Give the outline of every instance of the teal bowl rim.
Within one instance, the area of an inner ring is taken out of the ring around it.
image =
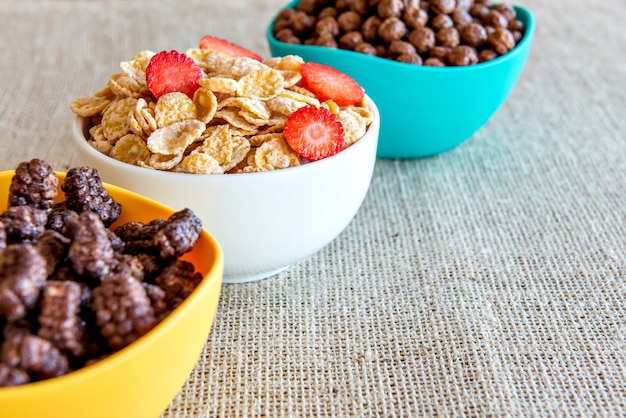
[[[451,66],[441,67],[418,65],[400,62],[385,58],[365,54],[345,49],[319,46],[314,45],[290,44],[279,41],[273,36],[273,29],[279,14],[286,9],[292,8],[302,0],[294,0],[286,5],[277,12],[271,21],[266,31],[266,37],[270,47],[273,45],[283,45],[294,50],[293,55],[299,55],[296,51],[319,51],[338,58],[353,58],[360,59],[365,62],[369,61],[387,65],[401,69],[414,69],[419,71],[442,72],[447,73],[458,71],[478,70],[483,69],[513,58],[517,53],[525,48],[532,40],[535,28],[535,20],[531,11],[524,7],[515,5],[513,6],[518,16],[522,15],[525,19],[519,19],[525,21],[525,29],[523,37],[512,50],[489,61],[467,66]]]

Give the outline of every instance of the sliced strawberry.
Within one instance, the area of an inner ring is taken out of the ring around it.
[[[163,95],[172,92],[181,92],[192,98],[196,89],[199,87],[198,81],[202,78],[203,74],[201,69],[190,57],[173,50],[171,51],[163,51],[158,53],[152,57],[146,69],[146,80],[147,86],[150,91],[157,99]]]
[[[361,100],[364,96],[364,89],[350,76],[332,67],[323,64],[312,62],[307,62],[301,65],[302,84],[307,89],[314,93],[316,97],[321,101],[332,100],[339,106],[349,106]]]
[[[199,47],[202,49],[210,49],[220,51],[228,54],[234,56],[243,56],[251,58],[259,61],[263,61],[262,56],[256,53],[246,49],[227,40],[216,37],[210,35],[206,35],[201,38]]]
[[[287,120],[283,131],[286,140],[290,147],[300,156],[309,160],[316,161],[333,155],[339,152],[345,144],[343,124],[329,110],[324,107],[304,106],[292,113]]]

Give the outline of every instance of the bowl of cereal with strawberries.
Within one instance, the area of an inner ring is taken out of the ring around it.
[[[374,169],[380,122],[377,106],[352,77],[329,66],[307,62],[295,55],[266,59],[226,40],[209,35],[202,37],[198,47],[184,51],[142,51],[121,65],[120,73],[112,75],[105,88],[92,95],[75,99],[70,105],[75,114],[74,142],[84,163],[96,167],[105,181],[127,188],[174,208],[189,207],[201,218],[206,228],[219,241],[224,253],[224,283],[237,283],[267,278],[316,253],[339,235],[353,219],[366,196]]]
[[[154,417],[163,412],[182,387],[196,363],[211,329],[221,290],[223,255],[218,243],[202,226],[201,220],[188,207],[176,211],[128,190],[102,182],[96,169],[86,166],[75,167],[63,173],[55,171],[45,160],[34,159],[20,163],[15,170],[0,172],[0,416],[16,418],[45,417],[118,417],[123,418]]]
[[[432,156],[455,148],[484,126],[504,103],[519,79],[531,47],[535,26],[533,14],[524,7],[492,3],[488,0],[381,0],[373,3],[366,0],[342,1],[294,0],[278,12],[267,28],[266,35],[272,55],[297,55],[308,61],[329,65],[352,76],[378,105],[383,120],[378,147],[378,156],[384,158],[415,158]]]

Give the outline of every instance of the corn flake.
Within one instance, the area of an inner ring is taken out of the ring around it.
[[[218,102],[217,98],[212,91],[203,87],[199,87],[194,94],[193,101],[196,107],[197,117],[202,122],[207,124],[211,122],[215,116],[216,110],[217,112]]]
[[[130,132],[129,114],[134,110],[137,102],[137,98],[127,97],[128,98],[119,99],[112,102],[107,106],[103,112],[101,121],[104,135],[106,139],[113,142],[126,134]]]
[[[295,91],[285,89],[275,97],[269,99],[267,105],[272,111],[280,113],[284,115],[289,115],[298,109],[305,106],[319,106],[320,104],[319,100],[312,96]]]
[[[258,169],[270,171],[271,170],[292,167],[300,165],[300,161],[298,155],[291,149],[282,135],[281,135],[263,143],[263,144],[257,148],[254,159],[255,165]]]
[[[89,143],[93,148],[106,155],[110,155],[110,152],[113,146],[109,141],[104,140],[90,140]]]
[[[148,50],[144,50],[135,55],[131,60],[119,63],[123,72],[129,77],[133,79],[142,86],[146,86],[146,70],[149,63],[151,59],[156,53]]]
[[[246,137],[237,135],[232,135],[232,149],[230,161],[221,165],[224,172],[226,172],[238,166],[241,162],[245,160],[247,156],[251,149],[251,145],[249,141]]]
[[[156,103],[154,110],[154,115],[158,129],[174,123],[183,121],[197,119],[197,114],[196,107],[192,99],[187,96],[186,94],[178,92],[170,92],[160,97]]]
[[[119,139],[110,151],[110,156],[120,161],[136,165],[141,161],[142,162],[147,163],[151,155],[150,151],[144,141],[140,136],[133,134],[127,134]]]
[[[104,135],[102,126],[103,125],[99,124],[91,127],[89,130],[90,137],[95,141],[107,141]]]
[[[135,109],[129,116],[129,123],[132,132],[140,136],[145,139],[152,134],[158,127],[156,122],[154,108],[156,104],[152,101],[148,103],[144,98],[139,98],[137,102]]]
[[[292,55],[288,55],[283,57],[274,57],[264,61],[266,65],[281,72],[284,79],[284,88],[289,88],[299,83],[302,78],[301,73],[301,65],[305,62],[300,56]]]
[[[336,116],[338,120],[342,123],[344,131],[345,147],[351,145],[360,139],[365,133],[367,128],[365,120],[360,114],[348,109],[346,110],[340,110]]]
[[[186,55],[193,59],[201,68],[208,75],[219,73],[232,59],[230,55],[219,51],[195,48],[186,50]]]
[[[241,132],[249,135],[254,134],[258,131],[258,127],[255,125],[247,121],[240,113],[239,109],[235,108],[223,108],[225,109],[218,110],[215,115],[215,118],[222,119],[236,129],[240,130]]]
[[[282,137],[282,133],[264,133],[266,134],[261,134],[253,135],[248,138],[249,141],[252,146],[257,147],[263,144],[264,143],[276,138]]]
[[[243,76],[239,81],[239,86],[236,93],[238,96],[249,97],[253,97],[263,99],[271,98],[276,96],[284,89],[284,76],[278,71],[265,66],[255,71],[253,71]]]
[[[358,113],[364,119],[367,126],[368,126],[372,123],[374,119],[374,115],[370,109],[369,109],[365,103],[364,102],[362,106],[351,106],[349,109],[353,112]]]
[[[304,59],[302,57],[295,55],[286,55],[282,57],[273,57],[268,59],[263,62],[271,68],[279,70],[290,71],[294,71],[300,73],[302,64],[304,63]]]
[[[259,135],[274,133],[282,133],[284,129],[285,123],[287,119],[287,116],[276,115],[278,116],[271,118],[265,126],[259,127],[259,129],[255,134]]]
[[[271,111],[267,107],[264,102],[258,98],[238,97],[229,97],[221,101],[218,106],[218,110],[227,107],[238,108],[251,114],[256,118],[267,120],[271,117]]]
[[[239,88],[239,81],[228,77],[218,76],[214,76],[207,78],[199,80],[199,85],[215,93],[234,94]]]
[[[149,90],[145,85],[141,85],[137,80],[122,73],[112,75],[108,82],[108,85],[111,90],[116,96],[125,97],[131,97],[138,98],[146,96],[150,94]]]
[[[147,165],[141,161],[139,161],[138,165],[143,167],[147,167],[155,169],[160,170],[168,171],[173,169],[181,162],[184,157],[182,153],[181,154],[167,155],[156,154],[152,154],[149,160]]]
[[[233,148],[233,141],[229,126],[230,125],[220,125],[213,127],[207,129],[207,134],[204,138],[201,147],[198,149],[202,152],[211,156],[216,160],[219,165],[225,164],[231,160]]]
[[[74,100],[70,105],[70,109],[76,114],[82,117],[90,117],[100,113],[103,110],[110,104],[111,100],[105,97],[91,96],[84,97]]]
[[[117,99],[115,95],[111,90],[107,82],[107,86],[106,86],[102,89],[94,93],[94,96],[108,99],[112,101],[112,100]]]
[[[242,55],[237,57],[231,57],[221,68],[217,73],[217,74],[238,80],[250,73],[261,69],[267,66],[256,60]]]
[[[198,152],[194,151],[187,156],[183,158],[179,166],[180,171],[187,173],[198,174],[222,174],[224,171],[216,159],[212,156],[202,152]]]
[[[157,154],[168,155],[182,154],[189,145],[200,138],[206,127],[205,124],[197,120],[187,120],[176,122],[154,131],[147,139],[147,146],[150,151]]]

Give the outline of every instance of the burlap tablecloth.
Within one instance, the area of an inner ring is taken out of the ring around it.
[[[213,329],[194,371],[163,417],[300,416],[384,417],[433,416],[485,417],[626,416],[626,114],[626,9],[619,1],[571,0],[567,2],[523,0],[538,20],[535,41],[520,81],[498,113],[468,141],[450,152],[431,158],[405,161],[378,160],[369,193],[358,215],[345,231],[321,252],[274,277],[254,283],[225,286]],[[36,157],[45,159],[61,171],[80,163],[70,141],[72,116],[69,102],[100,89],[119,64],[141,50],[182,49],[196,45],[200,36],[211,32],[268,55],[264,29],[285,0],[188,1],[67,1],[1,0],[0,5],[0,136],[1,146],[0,169],[13,169],[18,162]]]

